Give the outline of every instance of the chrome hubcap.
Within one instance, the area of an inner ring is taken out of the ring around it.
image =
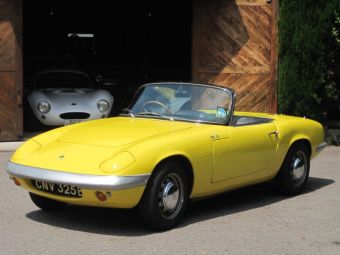
[[[178,202],[179,198],[179,191],[177,185],[172,182],[168,182],[170,183],[167,183],[163,191],[162,196],[163,197],[162,199],[164,207],[168,210],[173,210],[176,206]]]
[[[293,182],[297,184],[301,184],[305,180],[307,173],[306,157],[304,153],[300,151],[299,150],[293,158],[292,163],[292,167],[291,174]]]
[[[163,216],[164,217],[168,219],[172,219],[176,217],[180,211],[182,207],[183,203],[183,194],[182,187],[183,185],[181,180],[177,174],[173,173],[171,173],[165,177],[160,187],[159,196],[159,207],[160,211]]]

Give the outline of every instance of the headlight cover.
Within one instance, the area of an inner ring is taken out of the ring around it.
[[[50,104],[45,100],[41,101],[38,104],[38,111],[43,114],[45,114],[49,112],[51,107],[50,108]]]
[[[135,162],[135,159],[131,153],[125,151],[118,154],[118,155],[108,159],[104,161],[100,164],[100,168],[103,172],[108,173],[112,173],[124,170],[125,169]]]
[[[109,106],[109,102],[105,101],[107,100],[102,99],[98,101],[97,106],[98,110],[103,113],[108,111],[110,104]]]

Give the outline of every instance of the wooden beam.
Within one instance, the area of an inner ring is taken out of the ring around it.
[[[13,71],[15,68],[15,37],[12,24],[9,20],[5,19],[6,20],[0,20],[0,71]]]
[[[20,139],[22,137],[23,127],[22,98],[23,84],[22,79],[23,75],[22,66],[22,0],[0,0],[0,110],[0,141],[11,141]]]
[[[248,66],[238,67],[232,67],[228,66],[222,69],[212,66],[201,66],[200,68],[200,72],[205,72],[218,74],[221,73],[239,74],[237,73],[244,74],[270,74],[270,67],[268,66],[263,66],[255,67],[251,66],[247,67]]]
[[[277,0],[273,0],[272,3],[272,18],[271,23],[272,21],[271,30],[271,57],[270,74],[271,72],[269,83],[269,87],[270,89],[269,94],[271,99],[270,102],[270,109],[271,113],[277,113],[278,109],[278,99],[277,95],[278,93],[277,86],[278,64],[278,27],[277,23],[278,19],[278,11],[279,1]]]
[[[237,0],[235,1],[236,5],[242,6],[240,5],[253,6],[257,6],[266,5],[270,4],[271,1],[267,0]]]

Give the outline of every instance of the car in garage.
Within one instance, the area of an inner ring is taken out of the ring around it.
[[[120,116],[67,126],[44,133],[27,141],[15,152],[6,168],[14,182],[27,190],[36,205],[46,211],[55,210],[67,204],[117,208],[138,208],[142,219],[148,226],[158,230],[165,230],[176,226],[183,217],[189,200],[206,197],[249,185],[275,179],[279,188],[285,195],[296,195],[302,192],[308,180],[311,159],[317,156],[326,145],[324,141],[324,131],[321,124],[310,119],[279,115],[235,111],[236,93],[231,89],[215,85],[188,83],[168,82],[147,84],[139,88],[131,104]]]
[[[104,118],[108,117],[112,108],[114,100],[113,96],[108,91],[101,89],[95,89],[89,76],[82,71],[69,69],[57,69],[40,72],[36,75],[32,92],[28,96],[28,102],[34,116],[32,121],[38,120],[42,124],[48,126],[58,126],[72,124],[88,120]]]

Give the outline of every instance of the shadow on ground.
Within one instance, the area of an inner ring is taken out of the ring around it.
[[[142,224],[136,209],[128,210],[69,206],[59,211],[51,213],[47,213],[40,210],[30,212],[26,215],[30,220],[57,227],[91,233],[106,235],[131,236],[139,236],[152,234],[153,232],[147,230]],[[288,197],[279,195],[275,187],[274,183],[265,183],[253,186],[227,193],[208,199],[192,202],[189,207],[187,214],[180,227],[182,227],[218,217],[224,216],[276,203],[286,199],[291,199]],[[304,194],[312,192],[334,183],[334,180],[310,177],[306,190]]]

